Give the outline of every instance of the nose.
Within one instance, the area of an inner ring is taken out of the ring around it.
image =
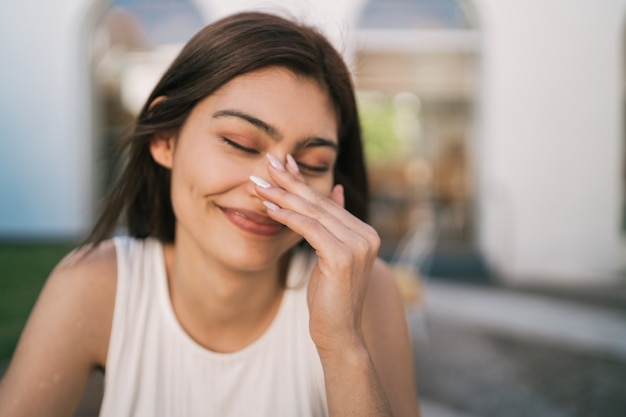
[[[250,171],[250,175],[261,179],[272,186],[276,186],[269,174],[270,166],[271,163],[276,164],[281,164],[284,166],[286,159],[285,155],[269,154],[272,155],[265,158],[259,158],[259,160]],[[249,180],[248,189],[250,193],[256,194],[255,189],[256,185],[253,181]]]

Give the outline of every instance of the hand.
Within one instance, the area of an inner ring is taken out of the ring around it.
[[[331,352],[364,345],[361,329],[361,318],[364,300],[372,268],[380,246],[380,238],[374,229],[345,210],[343,189],[342,185],[335,185],[327,197],[310,186],[292,161],[285,167],[275,158],[268,156],[271,162],[269,170],[271,178],[277,186],[266,188],[257,185],[257,193],[266,203],[268,216],[304,237],[317,253],[318,263],[313,270],[308,289],[308,301],[310,313],[310,334],[320,353]]]

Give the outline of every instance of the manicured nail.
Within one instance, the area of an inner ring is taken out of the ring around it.
[[[269,152],[265,154],[270,163],[276,170],[280,171],[284,171],[286,169],[285,168],[283,164],[280,160],[270,153]]]
[[[268,210],[272,210],[275,211],[279,209],[279,206],[269,201],[264,200],[263,203]]]
[[[297,163],[293,157],[289,154],[287,154],[287,164],[295,174],[299,172],[299,168]]]
[[[255,184],[263,188],[270,188],[271,186],[268,182],[256,176],[249,176],[250,180]]]

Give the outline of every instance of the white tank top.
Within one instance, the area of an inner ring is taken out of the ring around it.
[[[250,345],[234,353],[216,353],[197,344],[181,327],[174,313],[170,300],[161,243],[154,239],[140,240],[129,238],[115,238],[118,261],[118,280],[113,321],[105,375],[105,390],[100,413],[100,417],[157,417],[162,416],[183,417],[204,416],[235,417],[254,416],[290,417],[327,416],[326,398],[321,363],[308,330],[308,309],[306,301],[306,281],[313,265],[313,256],[303,252],[296,253],[292,258],[287,277],[287,287],[279,309],[272,323],[262,336]]]

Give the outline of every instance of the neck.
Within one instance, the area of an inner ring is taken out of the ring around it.
[[[281,260],[256,271],[242,271],[228,266],[204,254],[196,253],[192,248],[184,247],[178,243],[164,248],[169,289],[172,305],[179,322],[188,334],[200,344],[209,349],[221,352],[231,352],[241,349],[260,337],[271,323],[279,307],[283,292],[282,278],[286,272],[286,256]]]

